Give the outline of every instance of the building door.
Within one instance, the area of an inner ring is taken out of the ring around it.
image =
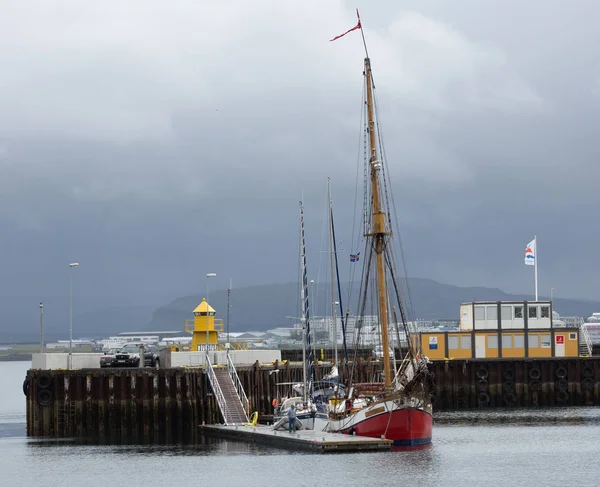
[[[559,334],[555,335],[555,356],[558,357],[564,357],[565,355],[565,335],[557,335]]]
[[[475,337],[475,357],[478,358],[485,358],[486,356],[486,339],[485,335],[479,335]]]

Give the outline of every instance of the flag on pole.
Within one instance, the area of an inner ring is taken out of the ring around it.
[[[330,38],[330,42],[338,39],[344,36],[350,32],[355,31],[353,30],[361,29],[361,23],[359,14],[358,9],[356,11],[358,20],[357,25],[353,27],[347,31],[331,39]]]
[[[350,260],[351,262],[355,262],[359,261],[359,258],[360,252],[359,252],[355,254],[350,254]]]
[[[527,246],[525,252],[525,257],[524,259],[525,265],[535,265],[536,247],[536,239],[533,239]]]

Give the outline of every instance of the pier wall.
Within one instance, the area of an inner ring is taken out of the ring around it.
[[[195,437],[202,422],[209,424],[222,422],[218,406],[201,368],[143,369],[29,370],[23,385],[27,407],[27,434],[33,437],[90,437],[143,442],[169,442]],[[509,360],[454,360],[430,364],[435,380],[432,389],[435,411],[456,410],[475,408],[600,405],[600,359],[592,358],[577,359]],[[276,382],[301,382],[303,370],[300,363],[237,367],[238,373],[251,404],[251,411],[258,411],[261,421],[270,421],[272,413],[271,401],[276,393]],[[378,380],[382,363],[358,359],[355,368],[355,382],[367,382]],[[330,366],[315,366],[316,380],[320,379],[330,370]]]

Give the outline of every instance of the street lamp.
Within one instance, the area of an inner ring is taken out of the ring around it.
[[[44,353],[44,344],[43,323],[43,303],[41,302],[39,303],[40,317],[40,353]]]
[[[206,300],[207,304],[206,317],[206,355],[207,361],[206,359],[206,364],[208,367],[208,357],[209,335],[209,305],[209,278],[216,277],[216,273],[206,273]]]
[[[73,295],[72,288],[72,269],[78,267],[79,267],[79,263],[69,263],[69,288],[70,292],[69,305],[69,353],[68,370],[72,369],[72,293]]]

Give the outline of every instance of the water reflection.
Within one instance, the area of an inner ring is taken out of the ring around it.
[[[434,415],[434,425],[450,425],[455,426],[486,425],[518,426],[569,425],[600,424],[600,409],[592,407],[561,407],[559,408],[529,409],[503,409],[473,410],[449,412],[441,412]]]

